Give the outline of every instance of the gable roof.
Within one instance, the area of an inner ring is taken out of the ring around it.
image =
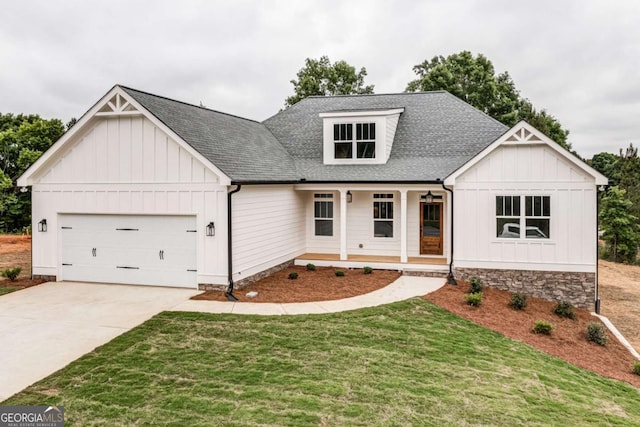
[[[215,165],[234,181],[291,181],[298,179],[292,158],[268,129],[261,123],[251,120],[166,98],[126,87],[120,86],[125,92],[201,154]]]
[[[444,178],[464,164],[503,134],[509,128],[445,91],[373,95],[356,95],[317,97],[309,97],[268,119],[263,122],[293,158],[300,178],[304,178],[308,181],[383,181],[387,182],[402,181],[433,181]],[[404,107],[404,111],[400,116],[390,157],[386,164],[330,165],[323,164],[323,122],[320,113],[341,111],[390,110]]]

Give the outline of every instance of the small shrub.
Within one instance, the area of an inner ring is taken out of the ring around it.
[[[288,279],[291,280],[296,280],[298,277],[298,273],[296,272],[290,272],[288,276]]]
[[[607,342],[607,338],[604,327],[601,323],[597,322],[589,322],[587,325],[587,337],[588,341],[593,342],[599,345],[605,346]]]
[[[632,370],[632,372],[635,374],[640,376],[640,361],[635,361]]]
[[[316,270],[316,266],[314,264],[310,263],[309,262],[306,266],[306,270],[310,271],[314,271]]]
[[[542,320],[539,320],[534,322],[533,332],[537,334],[550,335],[554,327],[550,322]]]
[[[473,293],[465,294],[465,299],[468,305],[476,307],[480,306],[482,301],[482,292],[476,292],[478,293]]]
[[[575,319],[575,311],[574,307],[570,302],[566,301],[559,301],[553,311],[557,316],[573,319]]]
[[[0,270],[0,275],[12,281],[16,280],[21,271],[21,267],[15,267],[13,268],[8,268],[1,271]]]
[[[345,276],[345,272],[341,270],[337,270],[336,269],[335,274],[337,277],[341,277]]]
[[[364,267],[363,268],[363,273],[366,274],[372,274],[373,270],[371,267],[366,266]]]
[[[510,304],[509,302],[510,307],[516,310],[523,310],[527,305],[527,295],[519,293],[514,293],[511,297]]]
[[[479,278],[480,277],[474,276],[469,279],[469,282],[471,286],[469,292],[470,294],[474,294],[482,292],[483,287],[482,282],[483,281]]]

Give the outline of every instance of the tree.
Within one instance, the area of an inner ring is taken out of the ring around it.
[[[406,91],[422,91],[445,90],[508,126],[512,126],[521,120],[525,120],[562,146],[570,150],[570,145],[567,141],[568,131],[564,130],[558,121],[544,110],[537,111],[527,99],[521,97],[510,75],[506,72],[496,75],[494,67],[491,61],[481,54],[474,57],[472,53],[467,50],[447,57],[438,56],[412,67],[418,78],[407,85]]]
[[[297,80],[290,80],[294,87],[294,95],[287,98],[284,104],[289,107],[309,96],[322,96],[356,94],[372,94],[375,86],[371,85],[365,86],[364,79],[367,74],[366,70],[363,66],[357,73],[355,68],[343,60],[335,62],[333,65],[327,56],[322,56],[319,60],[308,58],[305,61],[305,66],[298,71],[297,76]]]
[[[65,129],[61,121],[57,119],[45,120],[36,115],[26,115],[0,114],[0,231],[7,232],[18,231],[30,224],[30,192],[22,192],[14,185],[17,178],[46,150],[64,133]]]
[[[616,166],[619,177],[618,186],[626,191],[627,197],[632,203],[630,210],[633,215],[640,218],[640,157],[638,157],[638,148],[630,144],[624,151],[620,148],[618,159]]]
[[[603,233],[603,238],[607,244],[610,257],[613,261],[631,263],[635,261],[640,241],[640,232],[638,228],[638,218],[629,212],[633,203],[626,198],[626,191],[618,187],[609,187],[609,189],[602,199],[601,206],[599,214],[600,226]]]
[[[620,180],[620,172],[618,163],[619,161],[619,157],[612,153],[606,152],[600,152],[602,153],[595,154],[587,163],[599,172],[608,178],[610,186],[617,186]]]

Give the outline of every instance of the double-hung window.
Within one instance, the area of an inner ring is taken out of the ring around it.
[[[374,237],[385,237],[389,238],[393,237],[394,221],[393,222],[394,209],[393,194],[376,194],[373,195],[373,209],[374,231]]]
[[[338,123],[333,125],[334,155],[334,159],[350,159],[354,158],[354,152],[357,159],[375,158],[375,123]],[[354,132],[354,125],[355,127],[355,135]]]
[[[498,238],[507,238],[548,239],[550,236],[550,196],[535,196],[505,195],[503,196],[496,196],[496,234]],[[524,204],[524,211],[521,209]]]
[[[314,232],[315,236],[333,236],[333,194],[329,193],[316,193],[314,196]]]

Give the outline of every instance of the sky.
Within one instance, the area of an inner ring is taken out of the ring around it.
[[[307,59],[326,55],[333,61],[344,60],[357,68],[367,68],[366,84],[374,84],[376,93],[402,92],[415,75],[411,67],[435,56],[445,56],[465,50],[484,55],[493,62],[497,74],[507,70],[522,96],[529,99],[538,110],[544,109],[570,131],[569,141],[580,155],[586,158],[603,151],[616,152],[632,143],[640,145],[640,1],[634,0],[534,0],[475,0],[259,1],[155,1],[25,0],[3,2],[0,32],[0,113],[32,113],[65,121],[79,117],[117,83],[122,85],[260,121],[277,113],[294,90],[291,81]]]

